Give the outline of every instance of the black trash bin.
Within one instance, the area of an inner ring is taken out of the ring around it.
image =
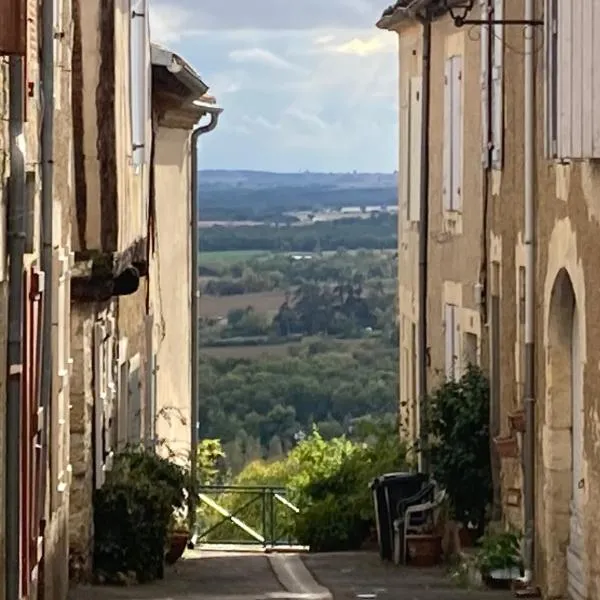
[[[380,555],[383,560],[392,560],[393,554],[393,542],[394,538],[393,523],[398,517],[398,507],[400,502],[418,494],[429,480],[428,474],[420,473],[398,472],[384,474],[371,481],[369,485],[372,490],[376,525]]]

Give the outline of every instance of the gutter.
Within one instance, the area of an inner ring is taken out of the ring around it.
[[[12,55],[9,60],[9,131],[10,165],[7,247],[9,261],[8,294],[8,334],[6,374],[7,381],[6,396],[5,473],[5,600],[20,600],[20,522],[21,514],[20,491],[21,480],[20,465],[21,422],[20,415],[22,394],[23,358],[23,342],[22,338],[23,312],[24,257],[26,246],[25,219],[25,181],[24,94],[25,84],[24,57]]]
[[[524,120],[525,124],[524,143],[524,232],[526,281],[525,286],[525,363],[524,398],[525,407],[524,472],[524,511],[525,531],[523,548],[524,572],[524,583],[530,584],[533,578],[535,531],[535,361],[534,331],[535,315],[535,225],[534,221],[535,209],[535,95],[535,70],[534,25],[525,25],[524,65]],[[534,0],[525,0],[525,20],[530,22],[534,21]]]
[[[190,338],[191,346],[191,413],[190,417],[191,437],[190,462],[190,474],[192,482],[192,489],[189,495],[189,505],[188,518],[191,537],[190,546],[194,547],[196,540],[196,489],[198,476],[197,465],[198,435],[199,407],[199,342],[198,321],[199,293],[198,282],[199,236],[198,222],[199,218],[198,203],[198,141],[201,136],[210,132],[216,128],[222,108],[214,104],[196,101],[195,105],[204,108],[210,116],[210,120],[208,124],[196,127],[191,134],[191,217],[190,221],[191,249],[191,309],[190,320],[191,334]]]
[[[40,239],[41,243],[41,267],[47,283],[43,306],[41,345],[41,363],[40,402],[43,412],[41,451],[41,475],[42,483],[39,498],[38,513],[42,519],[41,532],[43,546],[42,565],[45,565],[46,547],[46,538],[44,534],[46,522],[47,476],[49,468],[49,457],[54,450],[50,447],[49,438],[50,421],[52,408],[53,361],[52,352],[52,321],[54,297],[53,274],[53,190],[54,168],[53,146],[54,142],[54,45],[55,41],[54,20],[54,2],[45,2],[42,7],[42,23],[41,84],[43,104],[41,139],[41,175],[42,179]]]

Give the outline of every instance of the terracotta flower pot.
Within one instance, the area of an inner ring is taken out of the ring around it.
[[[165,556],[165,562],[169,565],[171,565],[181,558],[185,550],[190,537],[188,531],[174,531],[171,536],[169,548]]]
[[[517,440],[515,436],[511,435],[512,436],[498,437],[494,438],[494,443],[500,457],[503,458],[518,458],[519,454],[519,449]]]
[[[510,424],[512,430],[521,433],[525,433],[525,416],[524,409],[521,408],[510,413],[508,416]]]
[[[458,530],[458,534],[460,542],[461,548],[469,548],[473,547],[474,543],[474,534],[472,530],[465,526],[463,526]]]
[[[408,535],[406,539],[407,557],[409,565],[421,567],[428,567],[437,565],[441,562],[442,550],[442,536],[433,534],[418,534],[413,535]]]

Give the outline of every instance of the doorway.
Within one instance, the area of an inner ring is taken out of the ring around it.
[[[587,600],[585,572],[583,566],[584,543],[583,530],[583,508],[585,492],[584,465],[584,424],[583,363],[581,349],[582,324],[570,276],[565,269],[561,269],[556,277],[551,294],[548,327],[549,338],[547,370],[546,374],[547,388],[544,435],[549,442],[544,445],[546,454],[544,458],[546,487],[552,488],[551,500],[545,506],[547,526],[554,522],[554,526],[546,530],[554,533],[547,541],[548,565],[550,571],[552,564],[566,563],[566,576],[556,580],[556,573],[548,572],[549,596],[567,594],[571,600]],[[569,539],[561,539],[558,531],[564,531]]]

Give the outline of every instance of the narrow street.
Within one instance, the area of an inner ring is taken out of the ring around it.
[[[72,590],[68,600],[488,600],[507,600],[513,597],[511,593],[461,589],[453,585],[442,568],[430,569],[405,568],[382,563],[375,552],[366,552],[301,555],[293,554],[225,553],[201,551],[188,553],[186,558],[168,570],[165,580],[151,585],[126,587],[82,586]]]

